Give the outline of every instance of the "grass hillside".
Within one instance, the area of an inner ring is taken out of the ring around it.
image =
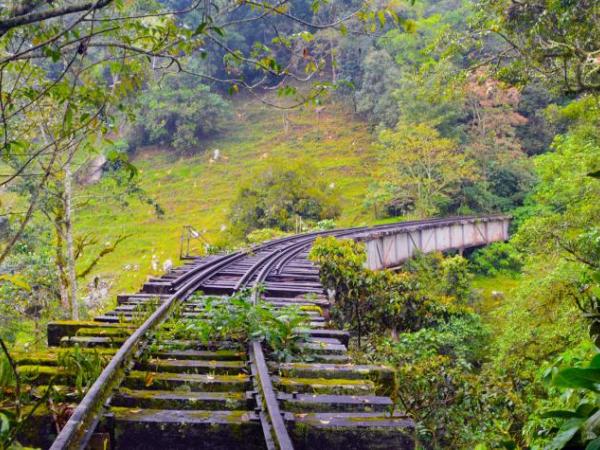
[[[100,185],[86,187],[81,194],[92,200],[76,212],[76,228],[78,233],[92,233],[101,242],[112,242],[120,235],[132,235],[111,254],[102,259],[94,272],[103,281],[108,283],[112,293],[137,290],[148,275],[162,272],[162,266],[166,259],[178,264],[179,241],[182,226],[189,224],[200,230],[206,230],[208,241],[215,242],[223,238],[222,228],[227,226],[228,208],[240,185],[275,160],[304,160],[318,168],[327,184],[334,183],[341,196],[342,214],[337,223],[342,226],[369,222],[373,219],[363,207],[363,201],[369,182],[370,167],[374,162],[374,153],[366,124],[354,118],[352,113],[330,104],[317,116],[315,109],[309,106],[286,112],[288,127],[284,126],[284,112],[253,102],[238,103],[235,113],[235,121],[217,138],[203,142],[196,155],[188,156],[177,155],[167,149],[146,149],[139,152],[134,161],[140,170],[141,186],[166,212],[164,218],[157,218],[151,206],[135,200],[125,207],[114,200],[107,200]],[[211,161],[214,149],[219,149],[221,157],[216,161]],[[159,268],[156,272],[152,267],[152,259]]]

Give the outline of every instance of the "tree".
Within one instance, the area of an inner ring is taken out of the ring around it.
[[[506,78],[523,84],[529,80],[540,78],[567,93],[573,94],[586,93],[600,93],[600,4],[594,0],[564,1],[531,0],[527,1],[493,0],[480,0],[478,3],[480,11],[480,25],[485,36],[491,34],[505,44],[495,53],[502,67],[501,72]]]
[[[475,183],[471,183],[463,189],[463,204],[473,211],[507,211],[522,204],[525,195],[530,189],[535,179],[518,135],[519,127],[527,126],[528,120],[517,111],[521,96],[517,89],[504,86],[496,80],[486,70],[480,69],[469,75],[465,88],[466,92],[465,104],[470,112],[470,120],[467,127],[467,143],[465,151],[473,162],[481,178]]]
[[[440,137],[437,130],[425,124],[400,124],[393,130],[383,130],[378,137],[379,156],[385,163],[385,168],[377,175],[379,187],[383,186],[388,192],[387,201],[398,201],[408,206],[416,217],[427,217],[439,213],[459,190],[462,182],[476,180],[477,175],[471,162],[452,140]]]
[[[180,151],[187,151],[198,147],[201,138],[206,137],[223,130],[226,123],[232,116],[230,106],[218,95],[211,92],[209,87],[201,84],[196,84],[191,80],[171,75],[144,92],[141,97],[139,109],[135,112],[137,117],[128,137],[130,147],[134,148],[140,145],[154,144],[171,146]]]
[[[273,163],[269,168],[251,176],[251,181],[240,188],[236,197],[231,206],[230,219],[236,232],[244,236],[248,235],[253,230],[264,228],[277,228],[287,231],[294,230],[298,218],[310,222],[336,218],[339,214],[339,204],[336,190],[328,185],[327,181],[320,177],[316,168],[302,162],[294,164],[287,161]]]
[[[398,120],[398,110],[395,102],[391,94],[397,83],[400,73],[389,54],[382,50],[375,50],[368,53],[365,57],[362,63],[363,74],[362,79],[362,87],[355,94],[356,111],[375,123],[389,126],[393,126]]]

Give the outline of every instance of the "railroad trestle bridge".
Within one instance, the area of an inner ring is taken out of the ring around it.
[[[75,346],[95,348],[111,358],[102,373],[83,397],[58,435],[51,420],[40,415],[32,441],[22,443],[57,450],[82,448],[143,449],[309,449],[313,448],[384,449],[414,449],[414,422],[395,407],[385,386],[390,387],[395,373],[386,366],[353,364],[347,350],[348,332],[331,328],[327,320],[329,303],[320,283],[318,269],[306,258],[315,238],[324,235],[355,239],[365,242],[368,254],[368,266],[373,269],[397,266],[416,252],[459,250],[507,239],[509,218],[505,216],[485,216],[436,219],[309,233],[274,240],[244,251],[192,259],[162,276],[148,280],[139,293],[118,295],[116,308],[89,321],[49,323],[48,342],[55,357],[67,348]],[[204,295],[229,296],[241,289],[259,286],[265,287],[262,300],[277,308],[299,304],[309,322],[302,345],[311,350],[312,360],[274,361],[260,343],[172,341],[160,347],[151,347],[152,332],[166,326],[165,321],[176,309],[182,321],[202,318],[205,310]],[[68,385],[72,380],[60,373],[55,360],[50,356],[43,361],[36,361],[41,382],[53,377]],[[141,325],[137,322],[139,308],[144,305],[153,305],[153,309]]]

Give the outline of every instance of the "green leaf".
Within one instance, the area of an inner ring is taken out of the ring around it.
[[[377,14],[378,15],[378,19],[381,26],[384,27],[386,22],[385,12],[383,10],[379,10]]]
[[[543,418],[558,418],[567,419],[576,418],[580,417],[577,413],[576,411],[562,410],[552,410],[541,414],[542,419]]]
[[[0,281],[6,281],[10,283],[19,288],[29,292],[31,291],[31,286],[23,279],[21,275],[17,274],[12,275],[8,274],[2,274],[4,275],[0,275]]]
[[[594,356],[589,365],[590,368],[595,368],[600,369],[600,354],[598,354]]]
[[[594,404],[588,403],[582,403],[577,407],[576,411],[575,411],[578,416],[579,417],[583,418],[587,418],[594,414],[598,411],[598,406]]]
[[[206,30],[208,23],[206,22],[202,22],[196,29],[192,34],[193,36],[204,33],[205,29]]]
[[[600,438],[597,438],[592,441],[588,443],[585,449],[586,450],[600,450]]]
[[[212,30],[220,36],[223,37],[225,33],[224,32],[222,28],[214,26],[210,29]]]
[[[546,448],[546,450],[560,450],[564,448],[573,438],[576,435],[584,421],[583,419],[578,418],[566,421],[561,427],[558,433],[550,444]]]
[[[64,117],[64,124],[66,129],[69,130],[72,128],[73,120],[73,110],[70,105],[66,108],[66,109]]]
[[[10,421],[9,417],[5,414],[1,412],[0,413],[0,435],[4,435],[9,431],[10,427]]]
[[[596,392],[600,392],[600,368],[568,368],[558,372],[553,381],[553,384],[560,387],[571,388],[581,388]]]
[[[596,409],[594,414],[586,420],[582,429],[582,438],[585,440],[593,439],[597,437],[596,433],[600,426],[600,412]]]

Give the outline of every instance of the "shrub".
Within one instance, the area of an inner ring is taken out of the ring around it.
[[[246,240],[251,244],[255,244],[274,239],[282,237],[288,234],[278,229],[266,228],[261,228],[263,229],[258,229],[251,232],[246,236]]]
[[[475,448],[477,442],[496,443],[496,436],[492,438],[491,431],[506,419],[507,412],[516,397],[510,385],[481,369],[488,356],[491,332],[477,314],[467,313],[460,316],[454,316],[443,322],[411,332],[400,333],[396,339],[381,339],[373,343],[371,351],[362,356],[369,362],[389,364],[397,370],[397,377],[395,397],[399,407],[413,417],[417,425],[417,437],[420,448]],[[479,418],[474,422],[473,417]]]
[[[336,218],[340,212],[337,192],[329,187],[326,181],[320,178],[315,168],[303,163],[291,164],[287,161],[273,164],[267,171],[263,169],[251,176],[251,181],[240,189],[231,207],[230,218],[235,234],[246,235],[257,229],[268,228],[276,228],[286,231],[293,231],[300,221],[314,222]]]
[[[516,274],[523,268],[523,256],[509,243],[501,242],[497,242],[474,252],[471,258],[471,264],[475,272],[479,274],[493,276],[500,274]]]
[[[441,266],[442,272],[442,289],[444,294],[455,297],[460,302],[465,303],[469,299],[471,292],[471,274],[469,273],[468,262],[466,259],[456,254],[455,256],[446,258],[442,262]]]
[[[443,323],[453,316],[459,316],[466,312],[464,297],[470,296],[470,288],[464,260],[456,258],[444,260],[439,257],[423,257],[407,271],[396,273],[388,271],[373,271],[365,268],[366,253],[363,245],[348,239],[339,240],[332,237],[321,237],[316,240],[309,257],[320,266],[320,277],[324,286],[335,292],[335,303],[332,309],[332,314],[338,325],[346,327],[357,334],[360,348],[362,336],[377,332],[395,335],[400,332],[413,331]]]

